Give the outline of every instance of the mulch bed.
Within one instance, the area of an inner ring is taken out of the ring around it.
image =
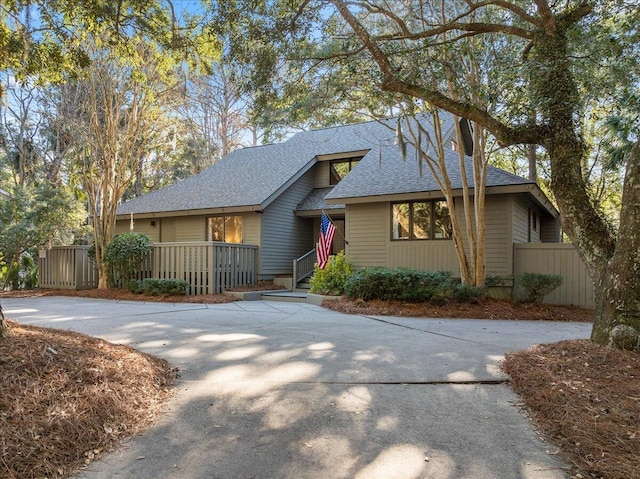
[[[134,293],[124,289],[118,289],[111,288],[107,289],[72,290],[70,289],[44,289],[0,292],[0,298],[7,297],[17,298],[24,297],[55,296],[64,296],[129,301],[160,302],[183,303],[214,304],[226,303],[235,301],[235,299],[221,294],[187,296],[185,295],[172,295],[156,296]]]
[[[323,306],[339,312],[351,314],[392,316],[415,317],[442,318],[496,319],[505,320],[540,320],[559,321],[592,322],[594,315],[593,310],[570,306],[550,305],[546,304],[538,305],[522,303],[517,303],[510,301],[489,299],[475,304],[471,303],[451,303],[443,305],[434,305],[426,303],[411,303],[396,301],[373,300],[369,301],[345,299],[331,301],[324,301]]]
[[[176,373],[166,362],[130,348],[72,332],[21,325],[10,321],[11,335],[0,339],[0,446],[0,477],[9,479],[54,478],[69,477],[96,457],[111,449],[123,439],[139,433],[153,424],[161,411],[163,401],[169,396]]]
[[[559,447],[559,453],[567,460],[578,467],[574,477],[591,477],[611,479],[640,479],[640,354],[603,347],[586,340],[577,340],[535,346],[527,350],[508,354],[502,368],[511,376],[511,383],[516,392],[521,395],[530,415],[542,434]]]

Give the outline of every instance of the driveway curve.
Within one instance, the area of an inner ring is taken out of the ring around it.
[[[565,339],[589,338],[591,325],[583,323],[407,318],[346,315],[308,304],[255,301],[212,305],[127,302],[61,297],[3,299],[4,314],[22,323],[73,330],[132,347],[164,358],[182,371],[175,398],[170,401],[167,412],[154,428],[90,465],[79,479],[140,478],[236,478],[240,479],[303,478],[325,478],[550,479],[567,478],[567,466],[553,454],[555,447],[542,441],[533,430],[498,365],[507,351]]]

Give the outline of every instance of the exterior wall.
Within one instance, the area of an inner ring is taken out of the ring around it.
[[[542,242],[551,243],[556,243],[560,242],[560,221],[559,217],[555,218],[550,216],[546,216],[542,219],[541,224],[540,237]]]
[[[387,255],[388,244],[390,240],[390,203],[371,203],[346,205],[346,235],[347,241],[346,254],[357,269],[370,266],[388,266]]]
[[[196,216],[182,216],[148,219],[134,219],[134,230],[148,235],[152,242],[190,242],[207,240],[207,219],[209,215],[198,215]],[[254,212],[242,213],[243,221],[243,240],[244,244],[260,245],[260,215]],[[116,234],[129,231],[130,220],[121,220],[116,223]],[[155,226],[151,226],[151,222],[155,222]]]
[[[451,240],[397,241],[391,241],[391,209],[389,201],[380,203],[352,204],[347,206],[346,222],[347,252],[349,259],[357,269],[370,266],[407,267],[436,271],[448,271],[455,275],[459,273],[459,267],[453,244]]]
[[[160,242],[175,242],[175,230],[176,218],[163,218],[159,220],[161,223]]]
[[[193,216],[175,217],[174,230],[174,242],[184,242],[205,241],[207,240],[206,235],[206,216],[202,215],[203,216]]]
[[[330,163],[329,161],[318,161],[312,169],[314,173],[314,188],[323,188],[331,186],[330,181],[329,169]]]
[[[314,173],[312,168],[290,187],[265,209],[262,217],[260,248],[261,253],[260,264],[260,272],[262,279],[272,278],[278,275],[292,275],[292,260],[301,256],[313,248],[313,221],[295,216],[294,211],[297,205],[307,196],[314,186]]]
[[[510,226],[511,197],[504,195],[486,195],[485,200],[485,262],[487,276],[512,276],[512,262]],[[464,214],[464,207],[462,198],[456,198],[455,204],[456,210],[464,238],[466,253],[471,253],[466,238],[466,220]]]
[[[513,244],[515,261],[514,274],[514,297],[518,297],[521,290],[519,284],[519,277],[524,272],[548,274],[557,274],[563,276],[563,282],[561,286],[545,297],[544,303],[574,305],[589,308],[594,308],[594,288],[586,267],[580,258],[573,245],[558,243],[540,243],[536,244]]]
[[[136,220],[134,216],[134,231],[145,234],[150,238],[152,242],[156,242],[160,241],[160,220],[158,219],[150,220],[152,219],[146,219]],[[130,220],[122,220],[116,222],[114,233],[115,235],[130,231]],[[152,220],[155,226],[151,226]]]
[[[540,235],[542,224],[541,212],[537,207],[530,203],[520,196],[514,196],[512,218],[513,224],[513,243],[538,243],[542,241]],[[537,215],[537,228],[534,230],[531,224],[530,239],[529,241],[529,230],[530,226],[529,209]]]
[[[348,205],[346,218],[347,232],[346,236],[348,241],[347,252],[351,261],[359,268],[367,266],[409,267],[435,271],[449,271],[454,275],[459,275],[459,265],[454,245],[452,240],[391,241],[391,214],[389,201],[379,203],[353,204]],[[510,208],[510,199],[505,196],[487,196],[485,208],[486,234],[486,255],[487,275],[512,276],[512,261],[509,214]],[[466,226],[462,201],[457,199],[455,205],[462,230],[466,232]],[[464,248],[468,251],[468,242]]]

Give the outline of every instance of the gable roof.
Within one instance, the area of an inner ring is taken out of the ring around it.
[[[121,204],[117,211],[118,216],[130,214],[180,212],[199,210],[251,211],[263,209],[314,164],[316,157],[353,152],[361,155],[384,144],[394,142],[395,118],[297,133],[285,142],[281,143],[235,150],[197,175]]]
[[[315,164],[317,159],[328,159],[334,157],[363,156],[361,160],[335,188],[311,193],[295,210],[316,210],[318,206],[339,208],[350,202],[372,201],[377,197],[402,194],[440,191],[437,183],[426,166],[420,174],[414,151],[408,146],[406,161],[401,160],[395,137],[397,118],[391,118],[297,133],[285,142],[235,150],[197,175],[119,205],[117,215],[122,218],[132,213],[162,216],[182,214],[260,211],[264,209]],[[490,166],[487,173],[487,187],[505,186],[527,187],[521,191],[538,189],[534,182]],[[448,150],[446,159],[453,189],[462,188],[457,153]],[[453,133],[453,116],[441,114],[443,135],[447,138]],[[421,123],[429,135],[433,135],[430,116],[426,115]],[[470,164],[466,171],[473,186]]]
[[[436,179],[426,164],[422,161],[422,172],[418,163],[415,150],[412,146],[408,145],[406,159],[402,160],[397,146],[391,146],[378,152],[369,152],[360,162],[333,190],[326,198],[329,203],[340,201],[344,203],[354,202],[359,198],[415,193],[439,192],[440,188]],[[487,188],[496,187],[535,185],[535,182],[489,165],[487,169],[486,184]],[[458,153],[451,150],[445,150],[445,163],[451,186],[453,190],[461,190],[463,185]],[[467,157],[465,163],[466,176],[470,188],[474,185],[472,160]]]

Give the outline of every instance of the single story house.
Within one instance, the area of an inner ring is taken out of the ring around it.
[[[448,208],[462,209],[462,188],[458,152],[448,148],[446,160],[456,198],[455,205],[447,205],[428,167],[420,168],[410,147],[405,161],[401,158],[395,132],[396,118],[297,133],[282,143],[235,150],[196,176],[121,204],[118,209],[116,232],[129,231],[132,216],[135,230],[149,235],[153,242],[217,241],[249,244],[258,246],[257,272],[260,280],[292,275],[292,261],[313,249],[318,236],[321,212],[325,211],[337,226],[333,252],[344,249],[356,268],[369,266],[414,267],[429,270],[459,271],[448,220]],[[486,184],[486,253],[488,274],[510,277],[513,273],[513,244],[523,242],[559,242],[559,213],[534,182],[489,165]],[[443,129],[449,142],[454,132],[452,119],[445,117]],[[432,130],[426,118],[421,121],[428,132]],[[468,174],[471,187],[474,183],[469,166]]]

